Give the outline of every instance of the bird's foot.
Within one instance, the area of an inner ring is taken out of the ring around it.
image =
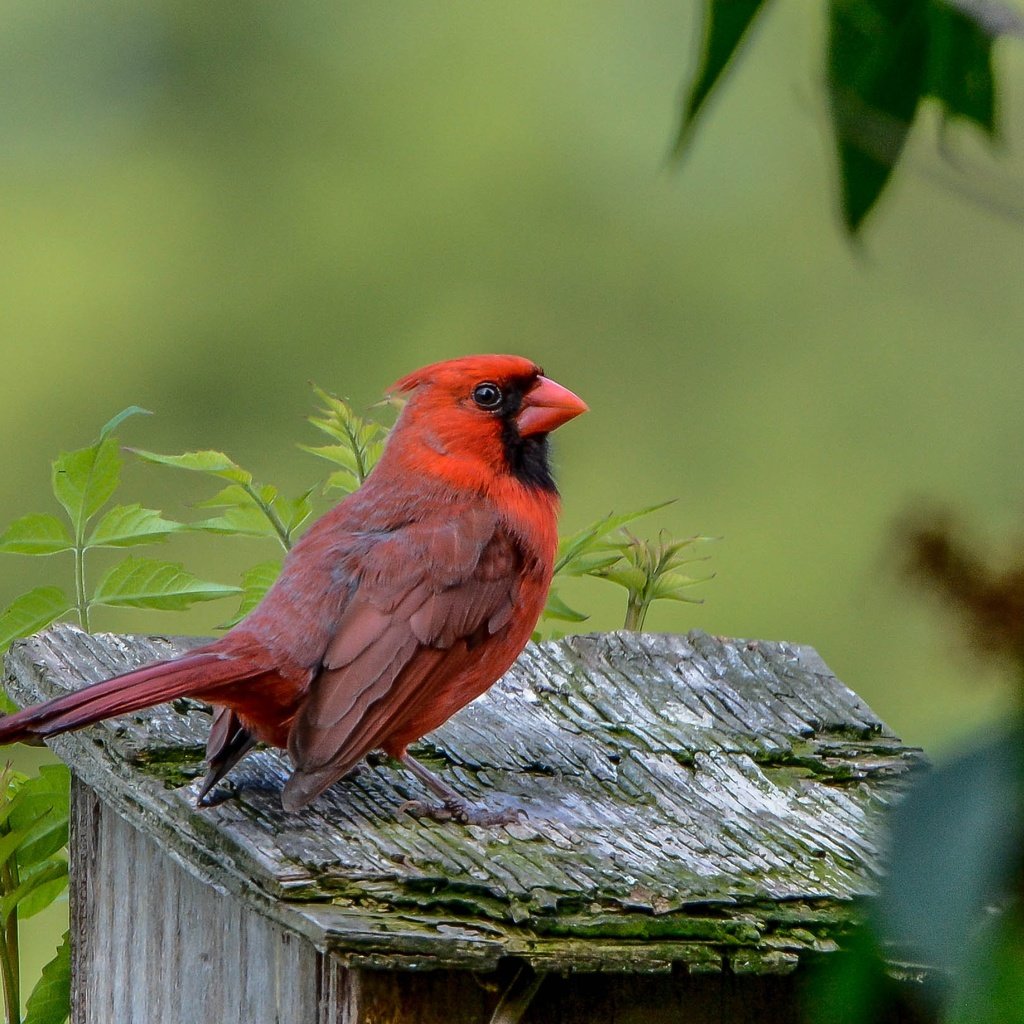
[[[505,825],[517,823],[527,816],[525,811],[519,807],[498,811],[491,811],[486,808],[472,805],[461,799],[445,799],[441,805],[435,805],[417,800],[408,800],[400,806],[399,811],[407,813],[416,818],[425,818],[442,823],[451,821],[465,825],[471,824],[484,826]]]
[[[196,800],[196,807],[200,809],[212,808],[228,801],[237,796],[239,791],[237,786],[232,781],[228,780],[219,786],[212,785],[208,787],[204,785]]]

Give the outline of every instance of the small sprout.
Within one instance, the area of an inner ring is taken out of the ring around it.
[[[320,446],[298,445],[301,449],[337,465],[339,469],[331,473],[324,484],[324,492],[335,490],[348,494],[356,490],[364,481],[382,453],[388,429],[379,422],[358,415],[347,400],[338,397],[314,385],[314,390],[324,406],[317,415],[309,417],[309,422],[333,439],[333,443]],[[386,401],[377,405],[392,404]]]
[[[684,566],[708,560],[708,556],[692,556],[692,549],[695,544],[713,539],[708,537],[696,536],[674,541],[663,532],[656,541],[639,538],[624,528],[619,531],[619,539],[608,543],[609,548],[618,553],[618,558],[610,565],[593,570],[589,574],[616,583],[626,589],[628,596],[624,629],[642,630],[649,607],[657,600],[671,600],[699,604],[703,601],[684,593],[688,588],[711,579],[714,574],[696,577],[677,571]]]
[[[555,577],[591,577],[609,580],[625,588],[628,595],[625,629],[641,630],[650,605],[657,600],[674,600],[700,604],[701,600],[684,594],[683,590],[712,577],[694,577],[678,572],[682,566],[699,561],[707,561],[707,557],[691,557],[692,546],[709,538],[697,536],[675,541],[661,533],[657,542],[640,539],[624,528],[626,524],[667,506],[670,502],[663,502],[635,511],[618,515],[610,514],[560,541],[556,557]],[[588,617],[569,606],[553,587],[541,618],[577,624]]]

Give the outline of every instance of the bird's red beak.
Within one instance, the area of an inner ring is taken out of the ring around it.
[[[552,380],[543,376],[539,376],[535,385],[523,398],[521,408],[515,418],[520,435],[525,436],[550,432],[571,419],[587,411],[588,407],[578,396]]]

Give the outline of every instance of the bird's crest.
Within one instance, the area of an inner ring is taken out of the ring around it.
[[[484,354],[464,357],[435,363],[417,370],[401,378],[389,389],[389,393],[410,391],[424,384],[443,383],[447,381],[462,383],[467,380],[501,380],[532,377],[543,374],[542,368],[530,360],[517,355]]]

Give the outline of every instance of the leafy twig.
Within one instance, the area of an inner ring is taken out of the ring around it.
[[[319,414],[309,418],[309,422],[333,439],[334,443],[320,446],[298,445],[301,449],[329,461],[340,468],[329,475],[324,485],[324,491],[337,490],[347,493],[354,491],[363,483],[382,453],[388,430],[380,422],[359,416],[348,401],[338,397],[314,385],[314,390],[323,404]]]
[[[695,557],[682,557],[696,544],[712,538],[696,536],[680,540],[671,540],[664,533],[655,541],[641,539],[624,529],[620,531],[621,540],[610,543],[609,548],[619,551],[620,559],[608,567],[597,570],[591,574],[618,584],[627,590],[628,597],[624,629],[642,630],[651,604],[658,600],[672,600],[690,603],[702,603],[684,592],[687,588],[708,580],[712,576],[694,577],[677,571],[685,565],[707,560],[707,556]]]
[[[0,921],[3,927],[0,942],[0,972],[3,984],[6,1024],[21,1024],[20,949],[19,923],[53,903],[67,888],[67,864],[63,851],[67,841],[69,802],[69,772],[63,765],[42,767],[38,776],[30,778],[14,771],[9,764],[0,773]],[[68,991],[70,972],[69,956],[59,953],[29,997],[24,1024],[61,1024],[68,1014]]]
[[[655,600],[667,599],[697,603],[701,602],[682,593],[684,589],[711,577],[693,578],[676,571],[684,565],[705,558],[682,558],[683,553],[697,543],[710,539],[697,536],[674,542],[663,533],[656,542],[642,540],[625,529],[625,525],[667,506],[671,500],[628,513],[608,515],[560,541],[556,558],[555,577],[592,577],[609,580],[626,588],[628,594],[625,629],[642,629],[648,609]],[[569,606],[553,586],[543,614],[545,619],[577,623],[586,620],[587,616]]]

